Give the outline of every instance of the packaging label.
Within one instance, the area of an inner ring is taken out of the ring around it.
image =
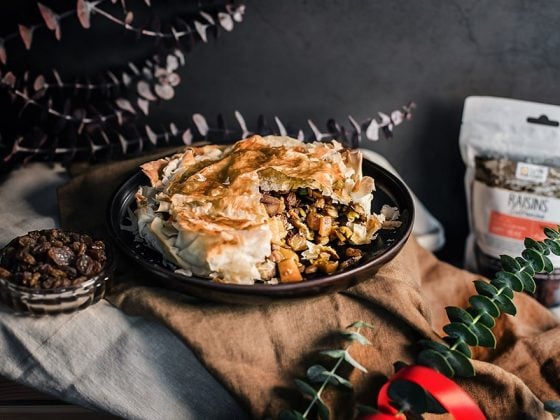
[[[537,165],[523,162],[518,162],[516,168],[516,178],[525,181],[529,181],[539,183],[543,183],[547,180],[549,168],[546,166]]]
[[[560,221],[560,199],[542,196],[530,193],[513,191],[489,186],[482,182],[474,180],[473,184],[472,197],[472,222],[475,230],[477,244],[483,252],[491,256],[497,257],[502,254],[519,255],[524,249],[523,241],[526,236],[540,241],[545,237],[543,231],[545,227],[556,227]],[[555,265],[560,263],[560,257],[550,255]]]

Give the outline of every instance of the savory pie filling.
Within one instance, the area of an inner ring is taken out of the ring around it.
[[[152,186],[141,186],[136,196],[139,234],[149,245],[157,250],[182,273],[206,277],[218,282],[246,284],[262,281],[270,283],[302,281],[316,273],[330,274],[355,264],[364,255],[359,246],[369,244],[380,229],[398,226],[398,211],[385,206],[380,214],[370,213],[374,179],[362,175],[360,151],[343,149],[337,142],[308,144],[287,137],[267,136],[253,136],[227,147],[214,145],[188,148],[182,153],[141,166]]]

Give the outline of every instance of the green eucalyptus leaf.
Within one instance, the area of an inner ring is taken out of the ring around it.
[[[443,355],[454,370],[456,375],[463,377],[469,377],[474,376],[475,372],[471,363],[467,357],[461,352],[456,350],[452,350],[445,344],[439,343],[432,340],[420,340],[419,344],[426,348],[432,349]]]
[[[343,337],[348,340],[352,341],[356,341],[363,345],[371,345],[371,343],[366,337],[359,333],[355,332],[342,332]]]
[[[560,255],[560,243],[558,242],[558,238],[554,240],[552,239],[545,239],[544,242],[551,252],[556,255]]]
[[[494,348],[496,347],[496,338],[492,332],[489,328],[482,324],[472,324],[472,329],[475,333],[478,339],[478,345],[480,346]]]
[[[494,286],[491,284],[481,280],[475,280],[474,283],[476,289],[479,294],[492,298],[498,295],[498,289]]]
[[[491,329],[495,326],[496,322],[495,318],[489,314],[485,312],[481,312],[474,308],[468,308],[467,310],[472,316],[477,318],[477,322],[486,326]]]
[[[513,298],[514,294],[513,290],[510,287],[506,286],[503,286],[498,289],[499,295],[503,295],[508,297],[511,299]],[[519,274],[518,272],[516,275]]]
[[[471,377],[475,376],[475,370],[470,360],[461,352],[454,350],[449,349],[446,355],[447,356],[447,360],[454,370],[456,375],[462,377]]]
[[[445,308],[448,317],[450,321],[455,322],[461,322],[467,324],[472,323],[473,317],[465,310],[461,308],[457,307],[452,307],[450,306]]]
[[[502,312],[512,315],[516,315],[517,311],[515,306],[510,298],[504,295],[499,295],[494,298],[495,303],[499,306],[499,307]]]
[[[531,291],[532,289],[534,293],[535,283],[532,276],[526,271],[521,271],[515,274],[521,281],[523,286],[523,290],[532,293]]]
[[[408,364],[402,361],[398,361],[393,363],[394,372],[396,373],[397,372],[404,368],[409,366]],[[428,341],[427,339],[426,341]]]
[[[525,249],[522,253],[522,255],[530,264],[535,271],[536,272],[543,272],[545,265],[545,263],[543,259],[543,255],[534,249]]]
[[[307,371],[307,378],[313,383],[322,383],[326,382],[329,384],[337,386],[337,385],[341,385],[351,389],[353,388],[351,382],[333,372],[331,372],[321,365],[312,365]]]
[[[502,286],[506,286],[518,292],[523,291],[523,285],[521,281],[515,274],[504,271],[500,271],[496,273],[495,278],[490,282],[495,286],[499,288]]]
[[[431,349],[443,354],[449,350],[449,346],[445,344],[432,340],[424,339],[420,339],[422,340],[418,340],[418,344],[424,348]]]
[[[554,266],[552,262],[549,257],[545,256],[543,256],[544,266],[544,272],[548,273],[552,273],[554,270]]]
[[[305,420],[302,413],[299,412],[295,410],[282,410],[278,416],[278,420]]]
[[[346,352],[347,351],[342,349],[339,349],[335,350],[329,350],[321,351],[320,354],[323,355],[336,359],[343,358]]]
[[[461,338],[457,338],[447,336],[442,339],[451,347],[455,347],[455,349],[463,354],[468,358],[472,358],[472,353],[468,345]]]
[[[549,400],[544,402],[544,408],[546,411],[551,413],[555,415],[559,415],[560,417],[560,401]]]
[[[544,250],[544,246],[539,242],[531,238],[525,238],[524,241],[524,245],[526,249],[532,249],[537,251],[541,254]]]
[[[306,373],[307,378],[313,383],[323,383],[328,377],[329,372],[324,366],[316,364],[309,367]]]
[[[487,313],[495,318],[500,315],[500,311],[497,305],[489,298],[485,296],[478,295],[474,295],[469,298],[469,302],[472,306],[480,311]]]
[[[468,326],[462,323],[455,322],[451,322],[451,323],[444,326],[443,329],[449,336],[462,338],[466,343],[472,346],[478,345],[478,339],[476,335],[470,330]]]
[[[522,257],[516,257],[516,259],[520,264],[522,266],[522,270],[531,276],[534,276],[535,272],[531,265],[527,260]]]
[[[544,229],[544,233],[547,237],[551,239],[555,239],[560,238],[560,232],[557,231],[549,227],[545,227]]]
[[[511,272],[513,273],[519,270],[521,267],[518,261],[514,258],[508,255],[500,255],[500,259],[502,267],[504,271]]]
[[[330,416],[330,412],[328,407],[319,397],[316,403],[317,407],[318,417],[322,420],[329,420]]]
[[[295,379],[294,381],[297,387],[300,391],[301,393],[305,395],[313,398],[317,395],[317,391],[310,385],[306,382],[302,380],[298,379]]]
[[[353,358],[352,357],[348,351],[345,351],[344,358],[345,361],[355,368],[365,373],[367,373],[367,369],[358,362]]]
[[[398,379],[390,383],[387,392],[392,403],[400,409],[407,411],[411,411],[415,413],[425,413],[427,410],[427,404],[426,393],[422,387],[412,382],[404,380]]]
[[[416,359],[416,362],[421,365],[430,367],[449,377],[454,377],[455,372],[449,363],[442,354],[434,350],[430,349],[425,349],[419,353]]]
[[[363,321],[357,321],[353,323],[346,327],[347,329],[352,328],[367,328],[372,329],[375,327],[371,324]]]

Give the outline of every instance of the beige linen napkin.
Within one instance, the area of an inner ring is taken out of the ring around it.
[[[350,354],[369,370],[367,374],[355,370],[349,373],[355,392],[329,393],[334,409],[332,418],[349,418],[352,399],[373,406],[379,388],[393,372],[393,363],[397,361],[412,362],[417,351],[416,341],[421,338],[436,338],[447,321],[444,308],[449,305],[464,306],[474,290],[472,282],[477,276],[439,261],[411,239],[395,259],[380,270],[375,277],[342,293],[301,300],[285,301],[262,306],[238,306],[206,302],[158,287],[157,281],[127,260],[121,260],[117,284],[108,299],[127,313],[156,318],[182,338],[212,374],[225,385],[256,418],[272,416],[285,407],[304,408],[305,404],[294,387],[293,378],[305,377],[305,370],[316,357],[318,351],[341,345],[333,333],[359,319],[375,325],[375,330],[364,332],[372,342],[371,346],[352,345]],[[489,418],[547,418],[540,400],[560,399],[560,325],[550,312],[527,295],[518,295],[515,300],[518,310],[517,317],[501,316],[495,329],[499,342],[497,350],[477,352],[477,377],[458,381],[473,397]],[[98,166],[75,177],[58,191],[61,219],[64,227],[100,233],[103,229],[108,203],[117,186],[135,171],[144,158]]]

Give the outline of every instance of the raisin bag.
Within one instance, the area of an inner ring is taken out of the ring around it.
[[[524,248],[523,242],[526,236],[540,241],[545,238],[543,231],[545,227],[557,227],[560,223],[560,106],[556,106],[503,98],[472,96],[465,100],[460,136],[460,145],[462,157],[467,167],[465,178],[469,215],[470,235],[466,245],[465,262],[466,268],[490,277],[500,269],[499,255],[519,256]],[[553,274],[536,276],[537,288],[536,296],[545,306],[552,307],[560,304],[560,256],[550,255],[555,268]]]

